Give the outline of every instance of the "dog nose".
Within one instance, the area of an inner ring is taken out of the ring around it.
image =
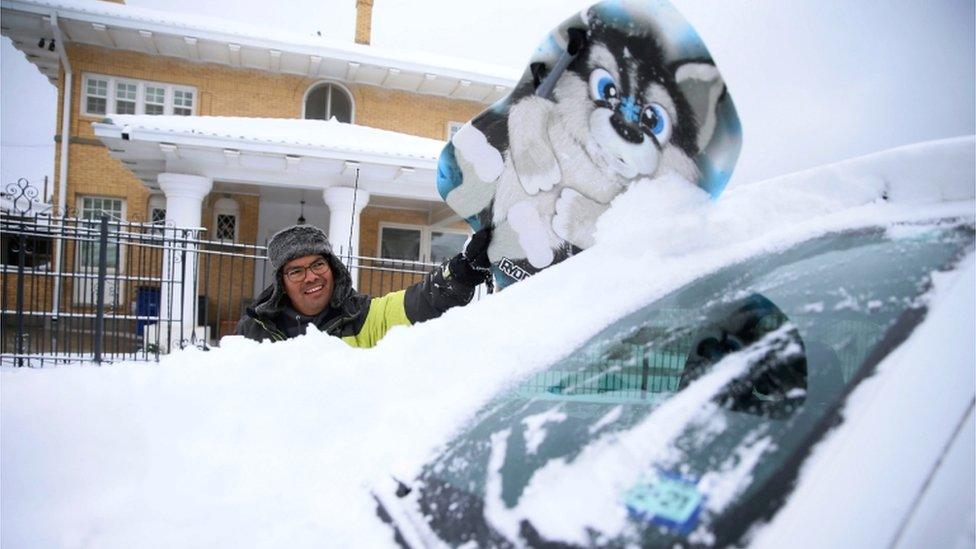
[[[615,112],[610,119],[611,124],[614,129],[622,138],[631,143],[638,144],[642,143],[644,139],[644,135],[638,126],[627,122],[624,119],[619,112]]]

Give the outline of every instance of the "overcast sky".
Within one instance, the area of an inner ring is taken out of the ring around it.
[[[743,124],[744,148],[732,184],[749,182],[908,143],[976,133],[976,12],[973,0],[880,0],[860,3],[847,0],[722,0],[672,0],[676,6],[700,32],[725,78]],[[591,1],[566,0],[375,0],[372,44],[467,58],[522,70],[532,49],[552,27]],[[0,170],[4,186],[22,176],[36,181],[53,172],[56,96],[54,87],[4,37],[2,47],[2,111],[2,154]],[[354,33],[355,0],[298,0],[275,3],[251,0],[127,0],[128,5],[218,17],[307,34],[320,30],[326,36],[351,41]]]

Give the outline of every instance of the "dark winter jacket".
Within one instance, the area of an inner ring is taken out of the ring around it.
[[[281,341],[304,333],[307,324],[314,324],[319,330],[342,339],[352,346],[366,348],[374,346],[392,326],[413,324],[438,317],[450,307],[467,304],[474,295],[474,288],[461,282],[451,275],[451,264],[456,265],[457,257],[428,273],[423,280],[407,288],[374,298],[353,289],[349,272],[333,254],[326,254],[326,258],[333,273],[334,289],[330,305],[317,316],[307,317],[293,310],[284,291],[280,273],[276,275],[276,282],[265,289],[238,323],[235,333],[257,341]]]

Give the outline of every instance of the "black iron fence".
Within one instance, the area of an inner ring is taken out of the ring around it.
[[[154,361],[170,350],[193,345],[204,349],[218,345],[221,337],[233,333],[238,319],[270,280],[265,247],[206,239],[203,228],[184,228],[112,219],[105,215],[92,219],[4,211],[0,219],[0,244],[3,250],[0,314],[0,365],[31,366],[69,362]],[[343,257],[360,291],[375,295],[403,288],[420,280],[434,265],[429,263],[350,256]]]

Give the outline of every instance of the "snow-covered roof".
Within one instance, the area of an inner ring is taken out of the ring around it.
[[[317,188],[330,183],[343,183],[359,169],[364,183],[390,183],[389,191],[399,196],[422,199],[437,200],[434,177],[438,156],[445,143],[442,141],[336,121],[229,117],[198,117],[131,115],[114,115],[93,126],[95,134],[108,146],[110,153],[150,187],[156,186],[156,176],[165,170],[209,176],[219,180],[246,183]],[[383,195],[383,189],[373,189]]]
[[[427,53],[385,49],[314,36],[298,36],[293,32],[271,29],[209,17],[160,11],[95,0],[2,0],[3,32],[53,83],[58,79],[58,59],[56,53],[38,45],[40,38],[51,39],[55,19],[66,41],[243,68],[329,79],[489,103],[506,95],[520,75],[508,68]]]

